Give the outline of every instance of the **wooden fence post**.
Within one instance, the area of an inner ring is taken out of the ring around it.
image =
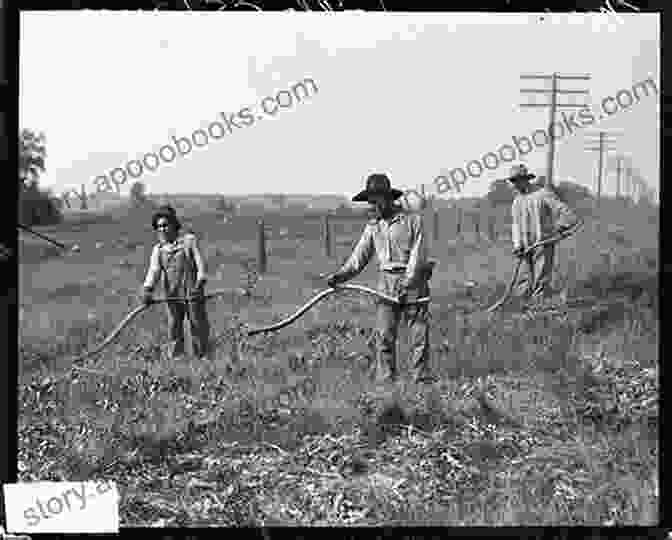
[[[433,237],[435,241],[439,241],[439,220],[438,211],[435,209],[433,212]]]
[[[573,256],[568,262],[566,281],[564,289],[566,297],[573,297],[576,291],[577,273],[578,269],[576,260]]]
[[[614,275],[619,272],[620,269],[619,264],[619,258],[616,252],[612,251],[611,253],[610,251],[610,274]]]
[[[600,273],[601,293],[603,297],[607,291],[607,286],[609,282],[611,275],[612,269],[611,258],[611,254],[608,252],[601,252],[600,255],[601,260],[600,269]]]
[[[324,216],[323,223],[323,233],[324,249],[326,257],[330,258],[332,256],[331,241],[331,236],[329,215],[328,213]]]
[[[607,273],[611,271],[610,259],[610,255],[609,252],[602,252],[600,253],[601,259],[601,265],[600,270],[602,271],[606,271]]]
[[[86,191],[85,189],[85,185],[81,183],[81,200],[80,209],[83,210],[88,210],[87,199]]]
[[[258,270],[259,274],[265,274],[267,271],[267,257],[266,246],[265,227],[263,219],[259,219],[258,222]]]

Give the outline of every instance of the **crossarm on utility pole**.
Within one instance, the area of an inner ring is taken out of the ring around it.
[[[592,77],[589,75],[561,75],[555,72],[549,75],[544,74],[540,75],[520,75],[521,79],[551,79],[551,89],[531,89],[527,88],[519,90],[523,93],[542,94],[550,94],[550,103],[539,104],[535,103],[521,104],[520,106],[524,108],[531,107],[550,107],[550,116],[549,127],[550,143],[547,158],[547,173],[544,182],[545,187],[551,188],[554,183],[553,178],[556,149],[554,133],[555,118],[557,109],[562,108],[583,108],[587,105],[568,103],[557,103],[557,94],[589,94],[589,90],[566,90],[558,89],[557,80],[588,80]]]

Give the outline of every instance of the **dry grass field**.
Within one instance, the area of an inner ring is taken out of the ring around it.
[[[370,377],[374,307],[371,299],[351,294],[330,297],[287,328],[271,334],[245,337],[241,325],[260,326],[290,314],[325,286],[313,277],[338,267],[360,234],[363,218],[334,220],[335,254],[330,260],[323,253],[320,216],[274,214],[265,216],[268,238],[268,274],[256,276],[256,215],[225,216],[196,203],[178,212],[201,239],[209,269],[208,290],[243,287],[251,293],[209,301],[209,315],[218,346],[211,364],[189,357],[172,362],[165,353],[167,339],[163,306],[153,306],[125,329],[119,340],[87,365],[106,374],[61,375],[71,366],[70,359],[99,343],[136,304],[154,238],[146,211],[69,218],[64,224],[37,229],[81,250],[64,254],[24,234],[20,240],[19,473],[21,481],[107,478],[116,481],[121,494],[120,515],[123,526],[288,525],[654,525],[658,523],[658,222],[646,209],[607,200],[598,213],[588,214],[585,229],[559,245],[557,289],[585,302],[526,314],[512,306],[490,316],[478,311],[501,295],[513,269],[509,240],[476,238],[470,229],[455,237],[451,211],[442,209],[439,241],[432,241],[432,254],[441,261],[432,280],[432,365],[441,381],[423,387],[404,381],[390,387],[375,386]],[[376,274],[374,264],[352,282],[374,286]],[[407,347],[402,331],[399,357],[404,365]]]

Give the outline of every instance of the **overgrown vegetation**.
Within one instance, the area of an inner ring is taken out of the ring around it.
[[[236,216],[223,227],[216,217],[194,213],[193,225],[209,241],[209,264],[246,293],[209,304],[217,353],[211,363],[168,359],[170,345],[157,308],[126,330],[122,339],[89,365],[105,375],[84,372],[66,376],[70,358],[96,345],[136,302],[135,289],[146,267],[152,232],[132,233],[146,221],[94,224],[67,234],[93,235],[106,241],[105,254],[124,253],[125,267],[101,266],[99,251],[76,267],[98,267],[91,282],[68,266],[73,284],[53,282],[36,287],[65,261],[47,261],[43,276],[31,265],[34,287],[22,294],[34,304],[20,325],[19,468],[21,481],[108,478],[120,487],[122,524],[179,526],[312,524],[333,525],[652,525],[658,522],[658,307],[657,250],[644,250],[638,264],[620,264],[612,274],[587,265],[580,274],[571,296],[584,298],[583,304],[549,305],[533,313],[510,309],[490,316],[476,310],[501,292],[508,269],[493,260],[498,244],[443,247],[442,262],[461,261],[471,276],[478,267],[484,277],[473,290],[448,286],[463,269],[445,264],[435,274],[431,356],[441,383],[426,388],[403,381],[395,386],[377,387],[371,380],[374,310],[369,299],[353,295],[331,297],[286,331],[248,338],[244,327],[290,314],[316,286],[297,274],[297,257],[313,267],[336,262],[318,259],[320,222],[296,221],[290,236],[270,235],[270,273],[260,277],[250,256],[255,236],[254,220]],[[589,240],[624,254],[632,253],[633,231],[604,228]],[[347,252],[361,225],[344,221],[335,228],[335,243]],[[309,378],[316,391],[271,398]],[[125,246],[129,238],[141,243],[137,252]],[[399,359],[406,361],[403,334]],[[57,312],[46,307],[59,301]]]

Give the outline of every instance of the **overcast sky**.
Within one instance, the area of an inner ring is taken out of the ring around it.
[[[310,77],[316,82],[317,94],[228,135],[139,177],[153,193],[332,193],[351,195],[362,189],[365,177],[372,172],[387,172],[395,186],[406,188],[431,183],[438,174],[467,163],[548,124],[548,108],[520,108],[519,103],[547,102],[547,96],[523,96],[519,89],[549,87],[545,81],[520,81],[521,73],[591,74],[591,81],[560,81],[560,89],[590,89],[593,107],[598,108],[600,100],[651,76],[659,88],[659,16],[655,14],[559,14],[239,13],[78,12],[22,12],[20,52],[20,126],[45,133],[47,140],[47,172],[40,181],[58,192],[84,183],[93,191],[94,178],[171,142],[171,136],[190,137],[194,130],[248,105],[260,112],[259,101]],[[628,153],[651,187],[659,186],[659,96],[649,95],[631,107],[563,139],[557,149],[556,176],[594,187],[597,154],[583,152],[586,130],[623,129],[617,148]],[[489,182],[506,175],[511,164],[505,164],[465,183],[464,195],[485,194]],[[522,158],[534,172],[543,173],[548,155],[546,147],[536,149]],[[558,102],[586,102],[585,96],[559,96]],[[605,192],[614,190],[611,176]]]

